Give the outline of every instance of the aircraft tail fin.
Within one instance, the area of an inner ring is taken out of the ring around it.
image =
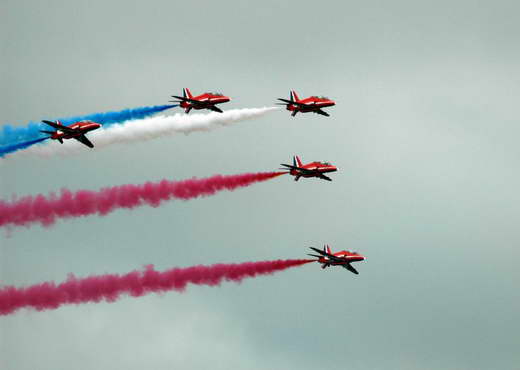
[[[302,167],[302,163],[300,158],[297,155],[293,157],[293,165],[296,167]]]
[[[299,101],[299,98],[297,94],[294,90],[291,90],[290,93],[290,100],[295,102]]]
[[[332,254],[331,251],[331,250],[328,244],[326,245],[324,245],[324,252],[326,252],[328,254]]]
[[[183,88],[183,94],[184,98],[188,98],[191,99],[193,97],[189,89],[187,88]]]
[[[53,121],[46,120],[42,120],[42,122],[56,129],[66,129],[69,127],[64,126],[59,120]]]

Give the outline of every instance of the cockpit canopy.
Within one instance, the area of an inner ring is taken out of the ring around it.
[[[312,98],[320,99],[325,100],[330,100],[328,97],[324,96],[313,96]]]
[[[223,96],[223,94],[219,92],[206,92],[206,94],[209,94],[215,96]]]

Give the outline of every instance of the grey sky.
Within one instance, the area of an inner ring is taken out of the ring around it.
[[[270,105],[294,87],[301,95],[324,94],[338,101],[329,118],[313,115],[291,118],[285,110],[219,130],[106,149],[66,158],[41,159],[25,158],[0,163],[2,197],[52,191],[62,187],[95,189],[107,185],[275,169],[298,153],[306,160],[328,160],[341,167],[331,183],[309,180],[296,183],[284,177],[263,184],[201,200],[169,203],[161,207],[116,212],[108,216],[61,221],[53,228],[17,229],[1,235],[0,277],[3,284],[31,284],[47,280],[63,280],[70,271],[80,276],[110,272],[125,272],[152,262],[158,269],[196,264],[301,257],[308,247],[329,243],[334,249],[356,249],[368,257],[366,263],[359,263],[359,276],[332,269],[324,271],[313,265],[220,288],[192,287],[185,293],[122,299],[116,303],[70,306],[47,312],[24,311],[0,319],[0,367],[8,369],[195,369],[199,368],[286,369],[518,369],[520,320],[518,226],[520,207],[518,99],[520,93],[518,4],[512,1],[413,1],[261,2],[5,1],[1,5],[1,123],[21,124],[34,120],[163,103],[186,86],[194,91],[219,90],[234,98],[224,109]]]

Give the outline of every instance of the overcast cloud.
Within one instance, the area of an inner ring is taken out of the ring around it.
[[[216,89],[233,98],[223,109],[269,106],[294,89],[302,96],[322,93],[337,101],[330,118],[307,114],[293,118],[284,110],[221,130],[169,137],[65,157],[56,156],[43,160],[27,156],[0,163],[1,198],[71,188],[97,189],[109,185],[275,169],[298,153],[305,160],[329,160],[340,168],[332,182],[281,177],[249,188],[189,202],[172,201],[160,207],[118,211],[108,216],[61,221],[50,230],[38,226],[3,232],[0,240],[0,283],[22,285],[65,278],[69,271],[81,275],[129,271],[151,262],[159,269],[193,264],[303,257],[307,247],[329,243],[333,249],[355,249],[368,258],[357,265],[360,275],[311,265],[218,288],[193,287],[184,292],[122,299],[117,302],[64,307],[50,312],[23,311],[0,319],[0,368],[9,370],[36,369],[281,369],[517,369],[520,362],[519,230],[520,202],[518,98],[520,94],[519,6],[513,1],[334,1],[330,2],[230,1],[223,2],[129,1],[3,1],[1,7],[0,123],[25,125],[29,121],[165,103],[188,86],[193,93]]]

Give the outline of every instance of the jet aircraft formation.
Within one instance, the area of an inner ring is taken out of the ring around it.
[[[85,136],[88,132],[101,128],[101,124],[90,121],[79,121],[65,126],[59,121],[54,121],[43,120],[41,121],[55,129],[54,131],[46,130],[40,130],[40,132],[48,134],[50,139],[59,141],[62,145],[66,139],[74,139],[90,148],[94,148],[94,144]],[[230,98],[220,93],[207,92],[194,96],[188,88],[184,88],[182,96],[172,95],[176,100],[169,101],[176,103],[184,110],[185,114],[189,114],[191,110],[209,110],[219,113],[224,113],[217,105],[229,102]],[[327,117],[331,116],[323,108],[334,106],[336,102],[326,97],[311,96],[301,100],[295,90],[290,90],[289,99],[278,98],[282,103],[276,104],[285,106],[287,110],[291,112],[291,116],[295,117],[297,113],[315,113]],[[293,156],[293,164],[281,164],[282,170],[294,177],[295,182],[302,178],[316,178],[329,181],[333,180],[325,174],[337,171],[337,167],[328,162],[313,161],[304,165],[298,156]],[[341,266],[358,275],[357,270],[352,267],[350,263],[365,260],[363,256],[355,252],[343,251],[332,253],[329,246],[325,245],[323,250],[311,247],[317,254],[308,254],[317,258],[323,269],[330,266]]]

